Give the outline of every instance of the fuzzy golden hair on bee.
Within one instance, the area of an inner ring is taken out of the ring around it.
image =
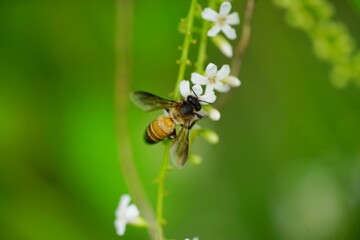
[[[156,143],[170,136],[174,132],[175,128],[175,123],[173,119],[171,117],[167,116],[159,116],[159,117],[150,123],[145,133],[145,138],[146,142],[151,144]]]

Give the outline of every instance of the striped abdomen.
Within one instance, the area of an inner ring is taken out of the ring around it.
[[[160,116],[152,122],[151,122],[146,131],[145,138],[146,142],[151,143],[156,143],[164,139],[173,133],[175,126],[173,119],[168,116]]]

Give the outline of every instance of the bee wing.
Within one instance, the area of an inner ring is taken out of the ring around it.
[[[137,106],[145,111],[152,111],[160,109],[167,109],[175,106],[177,103],[176,101],[168,100],[155,95],[150,93],[140,91],[130,92],[130,97],[133,103]]]
[[[182,168],[186,162],[188,157],[189,143],[189,130],[190,122],[188,122],[183,125],[180,131],[170,148],[170,154],[174,165],[179,168]]]

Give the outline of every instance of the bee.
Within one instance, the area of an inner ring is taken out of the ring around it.
[[[153,144],[161,141],[167,138],[174,139],[170,148],[170,152],[174,165],[180,168],[183,167],[187,160],[189,148],[189,131],[195,123],[203,117],[199,112],[202,108],[200,102],[204,102],[206,101],[199,100],[194,91],[193,92],[195,96],[190,95],[185,99],[175,101],[162,98],[153,94],[141,91],[131,92],[130,96],[134,104],[146,112],[162,109],[166,110],[169,115],[163,115],[152,121],[147,128],[145,134],[145,139],[147,143]],[[178,134],[176,134],[176,124],[182,126]]]

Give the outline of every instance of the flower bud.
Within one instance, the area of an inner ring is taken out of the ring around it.
[[[218,35],[212,38],[211,38],[215,46],[217,46],[220,50],[226,57],[231,58],[233,55],[233,50],[232,46],[227,40],[227,39],[220,35]]]
[[[217,109],[213,108],[211,110],[210,108],[209,114],[209,118],[214,121],[218,121],[220,119],[221,115],[219,111]]]
[[[201,129],[200,131],[200,135],[207,141],[212,144],[217,144],[219,142],[219,138],[216,132],[213,131],[209,129]]]
[[[189,159],[188,157],[189,162],[195,165],[200,165],[202,163],[203,159],[201,156],[193,154],[190,154]]]
[[[205,115],[209,117],[210,119],[214,121],[218,121],[221,117],[221,113],[216,109],[210,105],[207,105],[203,106],[203,108]]]

